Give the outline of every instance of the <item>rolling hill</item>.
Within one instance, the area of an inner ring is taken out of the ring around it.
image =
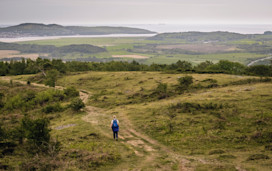
[[[49,25],[34,23],[24,23],[19,25],[2,28],[0,28],[0,37],[5,37],[7,38],[12,37],[16,37],[37,36],[55,36],[76,35],[97,35],[116,34],[150,34],[155,33],[144,29],[143,29],[124,27],[112,27],[104,26],[94,27],[72,26],[65,26],[54,24],[47,24]]]

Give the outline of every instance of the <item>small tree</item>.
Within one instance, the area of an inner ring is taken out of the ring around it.
[[[182,77],[178,78],[178,81],[179,83],[177,87],[177,90],[182,93],[189,88],[189,87],[193,82],[193,77],[191,76],[184,76],[186,77]]]
[[[74,99],[71,103],[70,106],[74,111],[79,111],[81,109],[85,107],[85,105],[81,99],[79,98]]]
[[[45,152],[48,150],[48,146],[50,142],[50,136],[49,121],[46,119],[39,119],[33,120],[27,117],[24,117],[21,122],[21,128],[23,132],[23,138],[27,138],[26,139],[28,147],[27,151],[31,153]]]
[[[53,69],[49,71],[48,71],[46,75],[45,85],[47,85],[51,87],[55,87],[55,85],[57,78],[59,74],[59,72],[57,70]]]
[[[167,83],[159,83],[155,91],[156,93],[156,95],[157,93],[159,97],[157,98],[161,99],[166,98],[168,96],[167,89],[168,86]]]

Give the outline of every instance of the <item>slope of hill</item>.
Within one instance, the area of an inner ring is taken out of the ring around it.
[[[202,41],[202,42],[209,41],[226,41],[237,40],[255,37],[255,35],[253,34],[243,34],[227,32],[223,32],[217,31],[219,32],[190,32],[172,33],[165,33],[159,34],[148,39],[153,40],[161,40],[178,39],[185,40],[189,42],[193,42]]]
[[[93,27],[71,26],[63,26],[55,24],[49,24],[49,25],[34,23],[25,23],[18,25],[4,28],[0,28],[0,37],[15,37],[36,36],[55,36],[76,35],[95,35],[116,34],[148,34],[155,33],[150,31],[143,29],[124,27],[108,27],[104,26],[98,27]]]
[[[0,42],[0,50],[16,50],[21,52],[22,53],[71,53],[75,52],[90,53],[95,53],[106,52],[106,49],[99,47],[87,44],[82,44],[72,45],[57,47],[53,45],[42,45],[28,44],[24,44],[6,43]]]

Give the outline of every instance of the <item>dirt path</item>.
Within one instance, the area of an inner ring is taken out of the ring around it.
[[[172,150],[138,131],[134,128],[126,114],[119,112],[118,117],[123,120],[120,123],[119,142],[124,144],[132,150],[133,150],[138,160],[133,163],[133,166],[124,170],[131,170],[135,171],[146,170],[173,170],[188,171],[195,170],[190,166],[190,162],[187,158],[187,156],[183,156],[176,153],[172,151]],[[100,108],[94,107],[87,104],[88,100],[92,93],[84,90],[80,90],[80,97],[87,107],[85,108],[87,115],[83,116],[81,119],[93,125],[97,128],[100,133],[106,137],[113,139],[111,130],[110,125],[110,121],[112,118],[112,114],[106,113],[108,112]],[[50,87],[44,85],[35,83],[31,83],[31,85],[40,87],[44,87],[48,88]],[[12,79],[9,77],[1,77],[2,80],[10,81]],[[17,82],[23,84],[27,82],[18,80],[13,80],[13,82]],[[201,160],[196,158],[190,157],[190,159],[198,160],[200,163],[207,162],[205,161],[201,162]],[[55,89],[64,89],[64,87],[56,86]],[[118,170],[118,168],[115,169]]]
[[[247,66],[251,66],[255,64],[254,63],[261,61],[268,60],[268,59],[272,59],[272,57],[270,53],[269,55],[271,56],[259,59],[253,61],[248,64],[247,65]]]
[[[124,113],[118,113],[118,117],[123,119],[120,123],[119,142],[124,144],[134,151],[135,155],[138,156],[139,160],[137,164],[135,164],[133,168],[126,169],[129,170],[172,170],[172,167],[175,163],[178,167],[177,170],[187,171],[194,170],[191,168],[186,166],[190,161],[186,159],[182,156],[175,154],[175,153],[151,138],[135,130],[132,125],[130,121]],[[107,114],[105,110],[98,108],[92,106],[86,105],[86,109],[87,115],[81,118],[87,122],[91,123],[93,125],[98,129],[101,134],[109,138],[113,139],[111,130],[110,126],[111,114]],[[80,96],[82,100],[86,103],[91,93],[83,93],[86,91],[82,91]],[[171,164],[162,164],[162,158],[166,161],[171,161]]]

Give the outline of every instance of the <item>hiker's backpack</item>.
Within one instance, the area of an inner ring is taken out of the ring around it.
[[[115,131],[119,131],[119,126],[116,119],[115,120],[114,118],[112,127],[113,131],[117,132]]]

